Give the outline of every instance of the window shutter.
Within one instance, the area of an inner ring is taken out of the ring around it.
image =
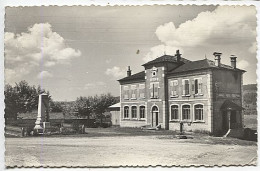
[[[154,84],[154,97],[157,98],[159,97],[159,92],[158,87],[159,85],[158,84]]]
[[[196,81],[192,80],[192,94],[195,94],[195,82]]]
[[[185,80],[182,80],[182,94],[185,95]]]
[[[150,84],[150,97],[153,98],[154,96],[154,84]]]
[[[197,80],[199,81],[198,93],[201,94],[203,89],[202,83],[202,79]]]

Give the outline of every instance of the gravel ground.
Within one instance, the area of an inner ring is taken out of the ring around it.
[[[219,165],[256,165],[257,159],[257,147],[256,143],[251,143],[250,145],[226,144],[221,144],[205,143],[205,140],[198,141],[194,142],[194,139],[181,140],[167,136],[149,135],[151,136],[128,136],[86,137],[41,137],[19,138],[6,138],[6,161],[5,165],[9,167],[18,166],[51,166],[55,167],[64,166],[86,166],[90,167],[119,166],[147,166],[151,165],[172,166],[172,165],[179,166],[204,165],[208,166]]]

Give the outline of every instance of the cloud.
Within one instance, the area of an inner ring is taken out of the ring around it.
[[[43,71],[39,73],[37,77],[39,79],[49,78],[53,77],[53,75],[47,71]]]
[[[255,42],[254,41],[249,49],[249,52],[252,53],[256,53],[257,49],[257,43]]]
[[[54,66],[58,64],[68,64],[72,58],[76,58],[81,56],[81,52],[67,46],[63,37],[62,37],[57,33],[53,31],[51,25],[48,23],[42,23],[36,24],[28,28],[27,32],[23,32],[19,34],[15,34],[10,32],[6,32],[4,40],[5,46],[5,56],[6,68],[8,69],[6,77],[7,82],[13,82],[17,81],[19,75],[21,80],[26,73],[18,72],[21,70],[26,70],[29,72],[34,68],[40,65],[46,67],[50,67]],[[9,77],[11,70],[17,74],[17,78],[16,79]]]
[[[120,78],[126,76],[126,69],[122,69],[119,67],[115,66],[112,68],[108,68],[105,72],[106,75],[109,75],[114,77],[115,78]]]
[[[219,6],[213,11],[208,11],[199,13],[194,19],[186,21],[178,26],[173,22],[166,23],[157,27],[155,34],[162,44],[151,48],[151,52],[144,58],[144,60],[149,59],[147,56],[155,56],[150,54],[162,55],[162,45],[169,48],[176,49],[176,47],[185,49],[190,48],[203,47],[213,47],[217,45],[233,44],[234,45],[248,48],[249,52],[255,52],[254,46],[256,34],[256,12],[255,7],[251,6]]]
[[[168,55],[174,55],[176,54],[176,50],[180,49],[179,50],[183,53],[183,52],[182,48],[172,47],[174,46],[161,45],[157,45],[159,46],[155,46],[150,49],[150,53],[149,51],[144,58],[142,59],[146,62],[150,61],[165,54]]]
[[[86,90],[95,89],[93,88],[98,88],[106,86],[106,83],[105,83],[101,81],[93,83],[89,83],[85,84],[84,89]]]
[[[242,60],[237,63],[237,67],[241,69],[244,69],[249,66],[249,62],[246,61],[246,60]]]

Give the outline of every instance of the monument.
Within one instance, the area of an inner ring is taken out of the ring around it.
[[[46,127],[48,127],[50,126],[49,119],[49,95],[45,93],[39,95],[38,108],[38,113],[37,118],[36,120],[34,129],[38,132],[36,133],[44,133],[44,129],[45,131]]]

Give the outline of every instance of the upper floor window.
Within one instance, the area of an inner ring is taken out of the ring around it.
[[[140,119],[144,119],[145,117],[145,106],[140,106]]]
[[[131,88],[131,99],[136,99],[137,97],[137,89],[136,85],[132,85]]]
[[[132,116],[132,118],[137,118],[137,107],[136,106],[132,106],[131,110]]]
[[[158,82],[156,83],[151,83],[150,86],[150,92],[151,98],[159,98],[159,83]]]
[[[197,78],[193,80],[195,81],[192,82],[192,90],[194,93],[195,94],[202,94],[202,79],[201,78]]]
[[[139,84],[139,97],[141,98],[145,98],[145,84]]]
[[[171,120],[175,120],[179,119],[179,111],[178,113],[179,109],[178,111],[178,105],[172,105],[171,108]]]
[[[202,121],[203,119],[203,105],[199,104],[198,104],[194,106],[195,117],[195,121],[196,120]]]
[[[189,95],[190,94],[189,87],[190,84],[188,79],[184,80],[182,80],[183,94],[184,95]]]
[[[151,69],[152,78],[153,77],[157,76],[158,68],[154,67]]]
[[[178,80],[174,80],[170,82],[170,87],[171,97],[175,97],[178,96]]]
[[[182,108],[182,120],[190,120],[190,105],[183,105]]]
[[[126,106],[124,108],[124,118],[129,118],[129,108],[130,107]]]
[[[124,86],[123,92],[124,98],[125,99],[129,99],[129,87],[128,86]]]

